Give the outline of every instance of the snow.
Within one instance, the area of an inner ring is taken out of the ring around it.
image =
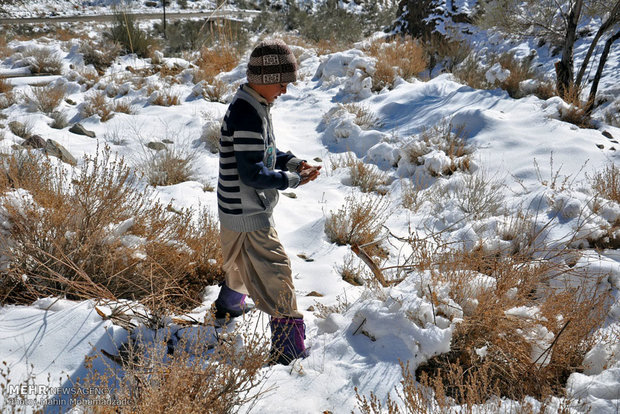
[[[613,293],[606,323],[595,335],[602,339],[587,354],[583,372],[572,374],[567,383],[568,397],[586,402],[592,413],[615,412],[620,404],[620,255],[617,250],[596,251],[584,239],[601,237],[620,220],[620,204],[596,199],[587,179],[609,163],[620,166],[620,147],[601,135],[606,130],[618,140],[620,129],[601,123],[597,129],[581,129],[558,119],[567,104],[557,97],[545,101],[532,97],[515,100],[499,89],[476,90],[457,82],[451,74],[443,74],[427,81],[398,81],[394,89],[373,93],[371,77],[377,62],[356,48],[319,57],[314,50],[299,48],[302,79],[277,100],[272,112],[279,147],[313,163],[320,157],[327,168],[330,156],[352,154],[389,175],[389,216],[385,225],[398,235],[406,235],[409,228],[428,233],[444,232],[448,242],[467,250],[481,246],[489,252],[518,248],[519,239],[506,240],[501,233],[510,227],[510,216],[520,211],[537,234],[536,243],[554,248],[570,247],[581,248],[576,267],[605,280],[604,287]],[[356,408],[355,386],[361,395],[393,393],[402,378],[400,362],[409,362],[412,370],[435,355],[448,351],[454,326],[477,307],[476,295],[495,287],[495,280],[483,274],[475,275],[466,289],[472,297],[459,306],[447,286],[435,287],[441,313],[426,295],[429,274],[412,271],[404,281],[390,288],[356,287],[343,281],[337,269],[350,253],[349,247],[330,244],[323,231],[327,214],[340,208],[348,195],[360,195],[343,171],[324,168],[318,180],[293,190],[297,198],[282,197],[274,213],[278,234],[291,259],[299,308],[304,313],[310,357],[291,367],[271,366],[267,387],[274,389],[256,404],[255,412],[284,413],[350,412]],[[35,132],[60,142],[77,158],[96,154],[97,146],[107,142],[115,152],[137,166],[146,155],[145,142],[171,140],[176,147],[194,153],[193,180],[175,185],[148,189],[156,199],[177,209],[205,207],[216,213],[216,194],[203,189],[217,182],[218,158],[201,138],[217,125],[227,106],[200,99],[205,84],[194,85],[186,71],[171,91],[178,94],[182,105],[167,107],[150,105],[155,96],[112,79],[123,76],[125,66],[148,67],[150,61],[126,55],[112,67],[98,85],[110,95],[122,95],[131,102],[135,115],[118,114],[105,123],[95,116],[79,121],[98,136],[96,140],[48,127],[49,118],[16,105],[1,112],[9,119],[29,122]],[[104,319],[95,311],[95,302],[44,298],[29,306],[3,306],[0,310],[0,361],[5,361],[15,383],[32,376],[34,383],[68,387],[87,373],[84,361],[102,349],[113,350],[128,337],[125,330]],[[448,119],[453,127],[462,126],[465,140],[473,151],[469,169],[448,173],[453,160],[436,142],[418,140],[421,132]],[[68,75],[34,79],[38,82],[62,82],[76,105],[61,104],[69,119],[79,119],[79,107],[91,93],[77,83],[78,72],[67,71]],[[495,208],[490,201],[474,213],[463,203],[462,194],[475,190],[473,177],[494,185],[498,195]],[[541,366],[549,362],[545,353],[555,338],[541,323],[534,330],[518,332],[532,344],[531,359]],[[403,183],[422,182],[421,194],[441,194],[422,201],[415,214],[400,205]],[[611,54],[600,91],[618,100],[619,52]],[[381,125],[363,130],[342,104],[360,103],[378,116]],[[506,44],[499,40],[501,47],[512,48],[521,56],[535,55],[542,68],[551,68],[553,59],[528,43]],[[140,253],[141,239],[125,234],[133,224],[131,218],[110,231],[128,248]],[[34,12],[68,14],[70,2],[39,2]],[[520,307],[506,312],[514,317],[540,321],[540,308]],[[0,76],[25,74],[18,60],[7,59],[0,64]],[[244,80],[245,62],[218,78],[232,84]],[[200,318],[217,295],[217,286],[205,287],[203,307],[193,312]],[[52,44],[68,64],[80,65],[79,53]],[[20,77],[9,79],[16,89],[27,94],[34,80]],[[507,72],[496,65],[486,73],[489,83],[505,79]],[[5,152],[22,140],[7,131],[0,147]],[[266,318],[255,311],[250,324],[268,332]],[[158,56],[169,66],[189,67],[187,60]],[[390,251],[389,266],[398,263],[408,251]],[[325,315],[306,310],[319,304],[335,309]],[[82,13],[94,13],[95,7],[112,3],[101,1],[80,8]],[[0,234],[4,237],[11,231],[0,210]],[[474,2],[462,0],[456,6],[465,13],[472,10]],[[213,7],[213,2],[188,2],[193,9]],[[16,204],[27,199],[27,194],[6,194]],[[410,145],[421,155],[413,161],[405,157]],[[576,61],[586,52],[582,43],[577,44]],[[30,46],[32,42],[12,42],[14,49]],[[145,82],[165,87],[154,75]],[[482,359],[488,352],[484,346],[475,351]],[[193,330],[171,327],[191,337]],[[319,292],[322,297],[306,296],[311,292]],[[24,16],[15,8],[14,16]]]

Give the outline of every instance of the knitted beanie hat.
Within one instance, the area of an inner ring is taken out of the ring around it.
[[[291,50],[282,40],[276,39],[264,40],[257,45],[251,53],[246,74],[249,83],[267,85],[272,84],[296,82],[296,77],[297,65],[296,60]]]

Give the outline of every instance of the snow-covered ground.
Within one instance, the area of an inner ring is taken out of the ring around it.
[[[365,77],[375,63],[357,48],[321,57],[312,50],[299,50],[301,79],[276,101],[272,113],[279,148],[325,165],[318,180],[293,190],[297,198],[281,197],[275,212],[276,229],[291,259],[299,307],[304,313],[311,356],[292,367],[271,366],[266,388],[271,390],[254,406],[254,413],[348,413],[356,408],[355,387],[361,395],[393,393],[402,377],[399,361],[409,361],[412,369],[439,353],[448,351],[455,320],[434,320],[433,306],[418,286],[424,274],[413,272],[402,282],[377,295],[366,288],[346,284],[337,269],[351,253],[349,247],[330,244],[323,230],[327,216],[341,207],[350,194],[361,196],[345,168],[332,171],[329,162],[337,154],[350,153],[388,174],[388,216],[385,225],[397,236],[407,236],[409,228],[423,232],[443,232],[447,240],[466,250],[480,244],[490,251],[500,250],[510,243],[502,238],[499,229],[519,210],[535,224],[547,223],[536,242],[553,248],[580,247],[580,263],[592,277],[605,276],[605,286],[612,294],[608,319],[597,335],[605,339],[588,354],[585,371],[568,378],[568,396],[585,401],[592,413],[617,413],[620,406],[620,253],[616,250],[593,251],[583,239],[596,238],[620,221],[620,205],[612,202],[596,203],[588,178],[610,164],[620,167],[620,129],[600,123],[598,129],[582,129],[559,120],[559,110],[567,105],[556,97],[545,101],[532,97],[514,100],[501,90],[478,91],[456,82],[452,75],[444,74],[427,81],[399,81],[393,90],[373,94]],[[136,114],[118,114],[104,123],[96,116],[79,121],[98,137],[94,139],[49,127],[50,118],[17,104],[1,112],[8,117],[3,124],[14,120],[31,123],[34,133],[58,141],[78,159],[85,154],[94,154],[107,137],[113,151],[131,160],[144,151],[144,141],[171,140],[196,152],[193,181],[155,189],[157,198],[178,208],[205,206],[216,212],[216,193],[203,191],[204,185],[217,182],[217,159],[200,140],[205,125],[222,117],[227,105],[195,98],[191,76],[182,73],[174,90],[181,97],[181,105],[168,107],[150,105],[144,88],[127,93]],[[45,297],[31,306],[5,306],[0,309],[0,361],[5,361],[14,384],[31,375],[32,383],[67,386],[87,373],[83,361],[103,349],[111,351],[126,339],[126,331],[99,316],[92,301],[77,302]],[[502,197],[498,207],[475,218],[465,213],[453,195],[467,190],[469,172],[437,177],[450,160],[441,148],[430,144],[416,165],[403,156],[404,143],[413,142],[420,131],[446,120],[464,127],[465,140],[473,149],[470,173],[496,185]],[[79,119],[78,106],[90,92],[72,80],[70,65],[82,64],[75,40],[67,53],[54,42],[49,43],[63,56],[67,74],[45,79],[68,86],[68,97],[78,105],[61,104],[69,119]],[[423,183],[423,191],[445,194],[422,202],[414,213],[401,205],[403,183]],[[362,130],[339,104],[355,101],[377,115],[380,126]],[[620,53],[613,50],[601,90],[617,100]],[[127,65],[137,68],[150,62],[133,57],[123,57],[101,80],[106,83],[121,75]],[[218,294],[218,286],[205,287],[203,307],[194,311],[201,316]],[[323,319],[308,309],[318,304],[342,308]],[[242,82],[245,70],[244,64],[220,78],[228,83]],[[5,153],[23,140],[7,131],[0,150]],[[407,252],[392,248],[386,266],[399,264]],[[30,78],[11,78],[17,89],[28,93]],[[266,330],[266,318],[254,312],[250,324]],[[12,73],[14,61],[6,58],[0,66],[0,74]],[[551,66],[552,59],[537,51],[542,67]],[[561,190],[550,185],[556,176],[568,185]],[[11,42],[10,47],[20,48],[34,42]],[[109,137],[123,134],[122,146]],[[154,75],[147,82],[162,82]],[[365,335],[358,332],[363,322]]]

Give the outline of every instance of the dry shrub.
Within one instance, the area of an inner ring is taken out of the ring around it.
[[[193,173],[193,165],[196,153],[188,148],[182,148],[175,147],[157,151],[145,149],[142,158],[138,163],[137,167],[144,175],[151,186],[165,186],[178,184],[190,180]]]
[[[165,337],[161,342],[145,343],[139,338],[134,339],[124,346],[124,360],[128,362],[124,370],[115,374],[117,367],[110,367],[106,374],[92,372],[82,383],[87,387],[112,383],[116,384],[107,396],[96,396],[92,398],[131,402],[126,408],[136,414],[163,414],[172,412],[191,413],[238,413],[242,405],[251,406],[267,392],[272,390],[262,388],[268,372],[264,369],[269,357],[269,339],[256,333],[246,322],[234,330],[220,334],[219,342],[214,343],[208,328],[192,327],[196,337],[190,341],[182,340],[177,342],[173,353],[168,353],[169,345]],[[92,408],[96,414],[118,413],[118,407],[100,405]]]
[[[12,50],[8,45],[7,38],[6,36],[2,36],[1,38],[0,36],[0,59],[3,59],[10,56],[12,54]]]
[[[432,76],[433,69],[440,64],[447,72],[452,72],[457,65],[464,61],[471,52],[472,48],[467,42],[455,40],[448,37],[437,32],[434,32],[425,37],[421,44],[425,54],[425,59],[428,63],[429,76]]]
[[[450,175],[457,171],[468,171],[470,167],[470,159],[472,151],[465,139],[466,135],[465,125],[453,125],[451,120],[445,119],[430,128],[423,129],[417,137],[405,142],[402,151],[403,156],[412,164],[417,165],[422,165],[424,161],[421,157],[435,150],[443,152],[451,161],[450,165],[446,167],[443,171],[429,171],[434,175]]]
[[[540,81],[536,86],[533,92],[534,95],[540,99],[545,100],[557,95],[557,91],[555,86],[553,82],[547,81]]]
[[[351,183],[354,186],[359,187],[361,191],[365,193],[374,192],[384,195],[388,192],[385,187],[388,182],[388,176],[376,167],[366,164],[361,160],[357,159],[352,153],[346,153],[348,154],[337,159],[331,159],[331,163],[332,169],[341,168],[348,168],[350,173]]]
[[[453,74],[460,83],[464,84],[476,89],[487,89],[489,85],[486,79],[486,73],[488,68],[480,63],[480,57],[475,54],[471,54],[453,69]]]
[[[452,337],[451,350],[432,359],[418,370],[416,376],[421,379],[424,372],[430,378],[442,378],[436,386],[443,387],[443,394],[463,404],[480,404],[497,395],[517,400],[530,396],[543,400],[552,395],[561,395],[568,376],[579,369],[586,353],[595,343],[591,333],[603,324],[606,314],[605,304],[609,294],[598,291],[584,278],[582,284],[571,288],[552,288],[549,282],[555,274],[563,274],[567,270],[549,262],[531,262],[528,258],[516,256],[509,257],[489,256],[478,250],[471,252],[450,251],[439,256],[431,270],[431,284],[448,284],[455,300],[463,308],[463,321],[457,325]],[[532,343],[524,337],[534,332],[552,333],[553,341],[535,354]],[[485,289],[476,289],[474,280],[481,273],[495,280],[495,285]],[[520,307],[527,307],[536,313],[535,317],[518,316],[507,311]]]
[[[0,78],[0,110],[7,108],[11,106],[16,102],[16,98],[13,92],[13,87],[12,83],[7,80],[3,78]]]
[[[6,94],[12,92],[13,88],[13,85],[9,81],[4,78],[1,78],[0,76],[0,94]]]
[[[360,127],[360,128],[365,130],[379,128],[383,125],[374,112],[367,106],[360,104],[352,103],[342,105],[346,110],[355,116],[354,123]]]
[[[81,115],[84,119],[94,115],[98,115],[102,123],[112,118],[114,114],[114,107],[107,98],[105,92],[98,91],[86,98],[80,109]]]
[[[530,59],[517,60],[513,54],[507,53],[499,57],[498,60],[502,67],[510,71],[508,78],[500,83],[500,87],[508,92],[509,95],[514,98],[519,98],[524,96],[524,94],[520,87],[520,83],[523,81],[536,78],[537,74],[532,68]]]
[[[609,292],[602,292],[588,275],[574,273],[570,276],[583,278],[581,284],[562,285],[558,275],[566,274],[567,269],[549,261],[533,261],[521,255],[503,256],[486,254],[479,249],[467,252],[449,249],[436,250],[436,243],[417,239],[412,245],[415,257],[411,259],[417,269],[431,272],[423,293],[433,303],[437,318],[462,318],[455,326],[452,336],[450,351],[432,358],[426,363],[418,367],[414,375],[409,366],[402,364],[403,380],[403,391],[397,391],[398,399],[387,398],[386,407],[388,413],[437,412],[451,412],[457,404],[464,413],[477,412],[477,404],[489,404],[485,409],[499,409],[503,398],[510,399],[507,403],[526,408],[526,397],[533,397],[545,404],[554,397],[563,396],[565,383],[570,374],[581,370],[584,355],[597,342],[592,333],[605,322]],[[385,412],[380,399],[373,393],[368,397],[357,395],[358,405],[363,413]],[[454,309],[454,304],[444,303],[434,292],[449,287],[450,295],[462,310],[462,315],[447,316],[443,309]],[[552,334],[534,350],[533,340],[525,337],[535,333]],[[532,316],[526,316],[515,309],[529,309]],[[494,283],[480,283],[481,275]]]
[[[180,98],[179,94],[175,93],[168,89],[164,90],[157,90],[150,94],[149,98],[149,102],[154,105],[162,106],[167,107],[181,104],[180,103]]]
[[[96,42],[90,39],[86,39],[80,44],[79,51],[83,55],[84,63],[87,65],[92,64],[99,74],[103,74],[107,68],[109,68],[115,60],[120,54],[122,47],[119,43],[108,39],[105,39],[100,42]]]
[[[2,160],[0,211],[11,229],[0,241],[1,256],[10,258],[5,276],[0,280],[0,302],[26,303],[39,297],[65,296],[71,299],[100,298],[141,300],[153,308],[194,307],[201,302],[199,290],[222,277],[218,227],[214,219],[205,212],[180,211],[170,212],[167,208],[148,199],[148,195],[131,184],[135,173],[126,166],[123,160],[113,159],[108,148],[94,157],[85,157],[80,171],[72,170],[49,159],[36,158],[28,153],[16,153]]]
[[[62,111],[53,111],[50,115],[53,121],[50,125],[51,128],[58,129],[62,129],[68,126],[68,118],[66,113]]]
[[[55,51],[50,48],[44,47],[37,47],[33,46],[25,49],[23,53],[24,59],[28,62],[31,73],[40,74],[47,74],[60,75],[62,72],[62,59],[57,55]]]
[[[81,67],[76,70],[76,81],[81,85],[85,85],[89,89],[99,82],[100,76],[97,71],[91,68],[87,67]]]
[[[194,82],[197,83],[203,80],[210,84],[214,81],[215,77],[220,73],[229,71],[233,69],[238,65],[240,58],[239,52],[231,45],[226,44],[218,46],[210,47],[211,48],[204,47],[200,50],[200,54],[195,63],[197,66],[194,76]]]
[[[582,102],[580,98],[581,93],[581,89],[573,84],[572,83],[563,96],[564,101],[570,105],[568,107],[560,109],[560,120],[573,124],[581,128],[595,128],[590,115],[586,110],[586,103]]]
[[[61,84],[49,84],[44,86],[33,86],[31,89],[31,95],[26,98],[31,110],[42,112],[46,114],[52,114],[63,101],[66,95],[66,87]]]
[[[384,88],[393,88],[396,78],[400,77],[406,80],[415,77],[427,67],[426,59],[424,55],[424,51],[418,41],[408,36],[400,37],[391,42],[380,40],[373,42],[368,49],[369,55],[377,59],[376,72],[372,75],[373,81],[373,90],[378,91]]]
[[[383,250],[376,244],[387,216],[387,200],[382,197],[367,195],[363,196],[359,199],[350,194],[346,199],[344,205],[335,212],[333,212],[327,217],[324,228],[325,233],[330,241],[339,245],[364,246],[368,246],[365,250],[371,256],[385,256]]]
[[[603,198],[614,201],[620,204],[620,168],[615,166],[615,164],[608,164],[603,171],[600,171],[595,174],[591,181],[593,189],[596,191],[597,195]]]
[[[113,103],[114,111],[114,112],[121,113],[129,114],[133,114],[134,112],[130,102],[127,100],[118,100]]]

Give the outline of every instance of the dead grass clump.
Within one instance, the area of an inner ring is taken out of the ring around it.
[[[69,122],[68,121],[67,115],[65,112],[61,111],[54,111],[49,115],[52,119],[52,123],[50,125],[51,128],[58,129],[62,129],[68,126]]]
[[[113,105],[114,109],[114,112],[121,113],[129,114],[133,114],[134,112],[130,102],[127,100],[116,100]]]
[[[597,195],[608,200],[614,201],[620,204],[620,168],[615,166],[615,164],[608,164],[604,170],[597,172],[591,180],[593,189],[596,191]]]
[[[11,106],[16,102],[16,98],[13,92],[13,85],[7,80],[3,78],[0,78],[0,110],[7,108]]]
[[[81,385],[87,387],[99,384],[117,384],[106,397],[113,401],[126,401],[131,404],[131,413],[146,414],[177,412],[190,413],[236,413],[243,404],[251,406],[268,391],[262,387],[268,371],[263,369],[269,358],[270,340],[264,335],[259,335],[246,321],[241,327],[216,335],[207,327],[192,327],[176,332],[183,338],[174,344],[174,352],[169,352],[174,337],[170,335],[155,343],[148,343],[140,337],[132,339],[122,347],[123,374],[116,374],[116,367],[110,367],[107,375],[92,371]],[[99,405],[93,411],[98,414],[118,413],[118,407]],[[104,363],[109,366],[109,361],[105,358]],[[96,400],[104,397],[97,395]]]
[[[474,54],[471,54],[453,69],[453,73],[456,79],[461,83],[469,86],[475,89],[488,89],[489,84],[486,78],[486,72],[488,68],[480,63],[480,58]]]
[[[180,105],[180,96],[167,89],[165,90],[157,90],[150,94],[149,98],[149,102],[154,105],[169,107],[169,106]]]
[[[86,39],[80,44],[79,51],[83,56],[84,62],[87,66],[92,64],[100,75],[104,73],[106,69],[110,67],[115,60],[120,54],[122,47],[119,43],[108,39],[105,39],[100,42],[96,42],[90,39]]]
[[[13,86],[9,81],[4,78],[1,78],[0,76],[0,94],[6,94],[12,92],[13,88]]]
[[[568,376],[579,369],[586,353],[594,343],[591,333],[601,325],[606,316],[605,305],[608,295],[596,290],[596,282],[587,283],[585,276],[582,285],[552,289],[548,281],[558,279],[553,286],[558,286],[560,278],[552,275],[566,271],[549,262],[531,262],[528,258],[516,256],[509,257],[489,256],[477,250],[472,252],[450,252],[441,255],[432,273],[433,283],[448,283],[455,301],[463,308],[463,319],[454,332],[450,351],[434,358],[418,369],[416,376],[421,379],[424,373],[430,378],[442,378],[435,386],[443,388],[443,395],[453,398],[460,404],[480,404],[497,395],[517,400],[530,396],[543,400],[552,395],[561,395]],[[482,284],[479,274],[492,278]]]
[[[346,153],[348,154],[337,159],[332,159],[331,162],[332,169],[341,168],[348,168],[350,173],[351,185],[358,187],[363,193],[375,192],[384,195],[387,193],[387,188],[385,187],[388,182],[389,177],[384,172],[373,166],[366,164],[361,160],[357,159],[352,153]]]
[[[604,323],[607,312],[606,303],[609,299],[609,292],[603,292],[597,281],[578,270],[566,277],[567,267],[547,261],[532,261],[528,257],[519,255],[489,255],[478,249],[467,251],[448,249],[436,249],[436,244],[417,240],[412,245],[415,258],[411,259],[417,269],[431,274],[422,290],[426,298],[433,303],[437,319],[456,317],[460,319],[453,332],[450,351],[432,358],[413,373],[409,366],[402,364],[402,391],[397,391],[398,401],[388,396],[385,407],[377,396],[371,393],[370,397],[357,395],[358,405],[363,413],[380,413],[386,407],[389,413],[427,412],[432,406],[432,411],[449,412],[457,406],[465,412],[475,412],[477,405],[484,404],[491,408],[505,398],[514,401],[518,406],[525,407],[526,397],[532,397],[544,403],[565,393],[564,387],[570,374],[581,371],[584,356],[598,340],[591,334]],[[452,303],[447,303],[433,292],[447,289],[462,312],[453,313],[458,308]]]
[[[143,191],[134,188],[132,182],[136,174],[126,166],[123,160],[113,159],[107,149],[93,158],[85,157],[81,171],[69,170],[50,159],[42,159],[26,153],[17,153],[3,159],[1,175],[5,184],[0,202],[3,219],[10,224],[10,230],[0,241],[0,253],[10,259],[5,276],[0,281],[0,302],[25,303],[40,297],[63,296],[74,299],[99,298],[139,300],[153,308],[192,308],[201,302],[199,291],[205,286],[221,279],[221,254],[219,248],[219,231],[215,221],[207,212],[178,211],[172,212],[164,206],[150,201]]]
[[[388,42],[381,40],[373,42],[368,49],[369,55],[377,59],[376,72],[372,75],[373,81],[373,90],[378,91],[386,87],[389,89],[393,88],[396,78],[400,77],[406,80],[415,77],[427,67],[427,63],[424,55],[424,51],[418,41],[408,36],[401,38],[396,38],[393,42]]]
[[[351,195],[346,198],[345,203],[338,211],[332,213],[327,217],[324,228],[325,233],[330,241],[339,245],[347,245],[365,247],[365,251],[371,256],[377,256],[381,257],[386,254],[377,243],[381,232],[383,224],[387,218],[387,201],[382,197],[367,195],[360,198]]]
[[[100,117],[101,122],[104,122],[112,118],[114,114],[114,107],[109,101],[106,96],[105,92],[99,91],[89,96],[82,105],[80,109],[81,115],[83,118],[87,118],[91,116],[96,115]]]
[[[468,171],[470,167],[472,149],[470,148],[465,139],[466,134],[465,127],[461,125],[454,126],[450,120],[445,119],[436,125],[430,128],[424,130],[416,137],[404,143],[402,153],[409,163],[416,165],[424,165],[425,161],[424,156],[434,151],[441,151],[449,159],[449,163],[445,163],[437,166],[429,166],[429,173],[434,176],[445,175],[450,175],[457,171]]]
[[[239,52],[232,45],[224,44],[224,45],[207,48],[205,47],[200,50],[199,56],[195,63],[197,66],[194,76],[194,82],[197,83],[203,80],[210,84],[214,81],[215,77],[220,73],[230,71],[238,65],[240,58]]]
[[[434,32],[424,38],[421,44],[425,55],[425,59],[428,63],[429,76],[433,76],[433,70],[440,64],[447,72],[452,72],[456,66],[463,62],[472,51],[472,47],[464,41],[455,40],[436,32]]]
[[[31,89],[31,95],[26,98],[31,110],[42,112],[46,114],[52,114],[63,101],[66,95],[66,87],[61,84],[49,84],[44,86],[33,86]]]
[[[346,110],[355,116],[355,120],[354,121],[356,125],[365,130],[380,128],[383,124],[381,122],[374,112],[368,107],[364,105],[353,103],[343,105]]]
[[[195,153],[188,149],[172,147],[172,149],[168,148],[158,151],[150,150],[145,148],[143,158],[138,164],[138,168],[144,175],[147,179],[148,183],[153,186],[165,186],[178,184],[190,180],[193,174],[193,164],[195,160]]]
[[[564,101],[569,105],[560,109],[560,120],[573,124],[581,128],[595,128],[590,115],[586,110],[586,104],[580,100],[581,90],[572,84],[565,93],[563,97]]]
[[[522,81],[533,79],[537,77],[536,72],[532,69],[531,60],[527,59],[520,60],[516,59],[514,55],[508,53],[499,57],[498,61],[504,69],[506,69],[510,71],[508,78],[500,83],[500,87],[508,92],[509,95],[514,98],[520,98],[525,95],[520,86]]]
[[[23,53],[24,58],[28,63],[31,73],[40,74],[47,74],[60,75],[62,72],[62,60],[55,51],[47,47],[33,47],[27,47]]]

